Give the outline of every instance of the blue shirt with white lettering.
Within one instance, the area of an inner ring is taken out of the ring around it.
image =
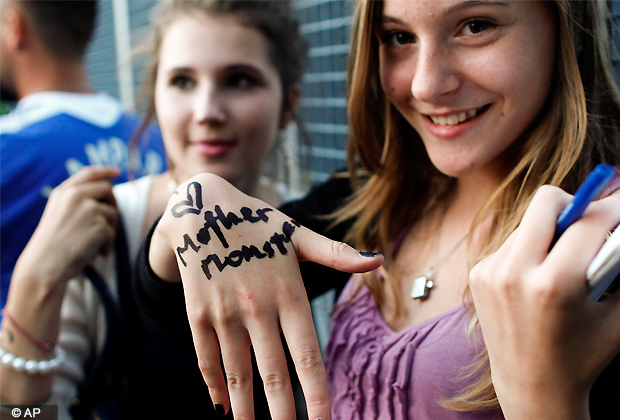
[[[165,156],[160,131],[154,126],[149,127],[141,138],[139,146],[130,159],[128,144],[142,121],[137,115],[125,112],[119,101],[105,94],[81,94],[54,92],[41,92],[24,97],[11,113],[0,118],[0,245],[1,259],[0,308],[5,306],[10,281],[15,263],[39,222],[51,190],[84,166],[91,165],[107,165],[120,167],[123,171],[114,183],[128,181],[128,167],[135,177],[162,172],[165,168]]]

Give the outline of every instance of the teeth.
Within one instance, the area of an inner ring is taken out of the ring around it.
[[[449,115],[447,118],[448,125],[453,125],[458,124],[458,117],[456,114],[451,114],[453,115]]]
[[[448,120],[447,117],[443,116],[438,116],[440,117],[431,117],[432,120],[437,124],[444,126],[448,124]]]
[[[433,123],[443,126],[450,125],[448,126],[456,125],[474,117],[477,115],[481,108],[479,109],[473,109],[466,112],[462,112],[457,114],[453,114],[446,116],[429,116]]]

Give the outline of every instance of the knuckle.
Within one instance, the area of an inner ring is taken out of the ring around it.
[[[342,242],[334,241],[332,243],[332,251],[331,264],[335,264],[344,256],[346,251],[349,247],[350,246]]]
[[[321,394],[313,394],[308,395],[304,395],[308,409],[314,412],[321,412],[330,413],[330,402],[328,397]]]
[[[620,195],[612,196],[606,199],[599,200],[596,202],[592,203],[586,211],[590,216],[594,218],[596,222],[606,225],[617,223],[620,216]]]
[[[494,274],[489,276],[489,280],[491,280],[495,290],[499,295],[509,297],[513,295],[517,289],[519,277],[515,275],[516,269],[511,263],[506,263],[499,267],[494,272]]]
[[[472,289],[477,289],[482,282],[484,275],[485,266],[486,266],[485,260],[482,260],[475,265],[469,272],[469,284]]]
[[[215,306],[213,314],[214,321],[219,325],[225,328],[230,327],[235,324],[238,318],[238,313],[236,309],[231,307],[228,305],[221,303]],[[205,320],[209,318],[206,313],[203,313],[202,318]]]
[[[208,308],[202,305],[187,305],[188,319],[199,328],[207,328],[211,327],[211,325]]]
[[[295,364],[296,368],[299,372],[307,372],[312,371],[318,368],[323,367],[323,363],[320,353],[312,349],[307,349],[301,351],[298,356]]]
[[[239,306],[241,311],[245,317],[255,319],[261,319],[266,311],[265,307],[260,303],[257,295],[250,291],[239,291],[239,298],[240,304]]]
[[[275,374],[270,374],[266,375],[263,381],[264,383],[265,392],[270,393],[284,391],[287,387],[288,381],[284,375],[277,373],[273,373]]]
[[[229,390],[241,390],[245,389],[249,385],[251,385],[252,380],[251,375],[248,375],[236,373],[227,373],[226,375],[227,383]]]
[[[549,200],[554,200],[567,194],[558,187],[550,185],[541,185],[537,190],[534,195],[534,199],[539,200],[543,200],[541,201],[546,202]]]
[[[297,289],[291,284],[284,284],[278,292],[278,299],[283,310],[289,310],[294,311],[304,307],[304,306],[308,305],[308,301],[303,293],[303,286],[301,290]]]
[[[213,383],[221,371],[221,369],[219,361],[216,363],[208,359],[198,356],[198,366],[201,373],[207,382],[207,385],[211,388],[215,389]]]
[[[348,245],[342,242],[335,241],[333,242],[332,243],[332,249],[333,253],[337,256],[342,256],[344,253],[347,248],[348,250]]]
[[[537,282],[533,288],[531,293],[533,294],[532,301],[536,302],[538,307],[546,308],[557,304],[561,294],[560,282],[550,279],[549,281],[545,281]]]

